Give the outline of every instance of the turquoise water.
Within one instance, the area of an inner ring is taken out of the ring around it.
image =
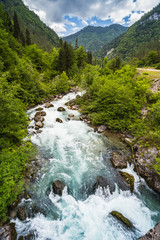
[[[110,158],[112,151],[116,149],[114,143],[97,133],[84,122],[77,120],[67,121],[68,114],[73,113],[78,119],[79,111],[68,110],[65,104],[69,99],[75,98],[75,93],[70,93],[54,103],[54,108],[45,109],[47,114],[45,118],[44,127],[41,134],[31,136],[31,141],[36,145],[43,160],[44,166],[40,171],[39,176],[30,189],[31,200],[23,200],[21,204],[27,205],[28,209],[36,205],[37,210],[35,216],[26,219],[23,223],[19,219],[15,219],[18,236],[25,236],[30,233],[34,233],[34,239],[39,240],[125,240],[136,239],[144,234],[160,220],[160,201],[158,196],[148,188],[143,180],[141,182],[131,166],[124,170],[134,175],[135,179],[135,189],[133,194],[124,188],[124,184],[119,177],[116,169],[112,168]],[[104,191],[99,188],[94,194],[93,187],[96,177],[100,175],[103,176],[110,182],[115,185],[115,191],[111,194],[109,188]],[[130,230],[124,226],[109,214],[114,210],[119,211],[133,223],[134,229]],[[66,186],[61,197],[54,194],[51,189],[51,183],[56,180],[61,180],[65,182]],[[32,109],[27,112],[31,119],[35,114],[35,109]],[[57,108],[62,105],[67,111],[58,113]],[[63,123],[55,122],[58,117],[62,119]]]

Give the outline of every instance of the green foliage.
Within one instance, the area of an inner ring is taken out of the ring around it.
[[[0,219],[2,220],[6,220],[6,215],[9,204],[10,205],[15,201],[17,197],[22,191],[24,183],[23,174],[22,174],[26,167],[26,162],[27,164],[28,160],[33,158],[36,152],[35,148],[29,142],[25,142],[21,147],[11,149],[3,149],[0,153]]]
[[[16,11],[20,27],[22,31],[23,36],[27,35],[26,34],[26,29],[28,29],[30,33],[30,37],[33,43],[37,44],[38,47],[43,49],[44,50],[51,50],[53,46],[58,46],[59,44],[59,39],[56,33],[42,22],[38,16],[32,11],[30,11],[28,7],[24,5],[23,1],[21,0],[0,0],[0,2],[2,2],[4,9],[8,12],[9,16],[13,19],[14,13]]]
[[[24,48],[19,40],[20,32],[16,40],[10,28],[10,22],[6,13],[2,10],[0,5],[0,50],[1,54],[0,59],[0,220],[6,221],[6,215],[9,205],[13,203],[21,192],[24,184],[23,174],[27,163],[35,155],[35,148],[29,143],[25,143],[23,140],[27,134],[28,119],[26,115],[26,106],[30,105],[34,105],[41,102],[44,97],[46,98],[51,95],[55,95],[61,92],[65,92],[70,88],[70,84],[77,84],[78,80],[71,81],[65,72],[60,73],[58,68],[59,64],[59,54],[63,47],[63,45],[67,54],[62,56],[62,61],[66,60],[66,69],[70,74],[70,76],[77,76],[80,74],[80,70],[74,60],[74,53],[73,48],[63,42],[60,49],[53,48],[50,53],[44,52],[38,48],[36,44],[32,45],[28,43]]]
[[[85,94],[89,95],[89,99],[84,103],[82,107],[86,113],[87,111],[94,124],[106,124],[110,128],[117,130],[122,130],[127,129],[132,126],[133,122],[136,122],[140,114],[140,111],[144,104],[145,104],[149,86],[149,83],[142,78],[136,78],[135,74],[136,72],[134,67],[129,66],[125,66],[120,70],[116,70],[115,74],[111,74],[107,76],[97,76],[93,78],[90,82],[90,86],[88,92]],[[108,64],[108,63],[105,59],[105,63]]]
[[[86,61],[87,55],[83,47],[81,45],[75,52],[76,58],[75,56],[77,65],[79,68],[83,68],[86,64]]]
[[[142,58],[147,56],[148,52],[152,50],[159,51],[160,53],[160,41],[159,43],[160,35],[159,27],[160,23],[160,19],[154,19],[154,14],[160,14],[160,3],[158,6],[153,9],[153,10],[146,14],[138,21],[131,26],[125,33],[118,37],[110,43],[106,43],[106,45],[99,50],[96,54],[96,56],[104,58],[110,50],[112,50],[110,54],[109,55],[110,58],[117,56],[127,61],[134,57]]]
[[[0,109],[0,117],[1,121],[0,126],[0,149],[1,149],[14,145],[19,144],[21,141],[26,135],[27,119],[24,106],[20,100],[14,97],[15,91],[15,89],[11,88],[13,87],[8,85],[4,78],[1,77],[0,80]]]
[[[63,93],[69,89],[69,79],[65,72],[63,72],[58,78],[57,76],[56,84],[56,88],[58,92]]]
[[[72,45],[76,49],[78,49],[78,45],[81,46],[83,46],[86,51],[90,51],[94,52],[98,50],[103,46],[111,41],[126,31],[128,29],[125,27],[117,24],[113,24],[113,25],[102,27],[88,26],[84,28],[78,32],[69,36],[62,38]],[[76,43],[76,39],[78,40]]]

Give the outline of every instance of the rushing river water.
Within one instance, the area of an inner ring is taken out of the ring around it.
[[[129,190],[123,191],[124,187],[118,175],[118,170],[113,168],[110,162],[110,156],[117,148],[114,143],[96,132],[85,123],[79,120],[67,120],[68,114],[73,113],[78,118],[80,112],[67,109],[65,103],[70,99],[75,98],[75,93],[70,93],[54,103],[54,107],[45,109],[46,115],[43,128],[41,133],[32,135],[31,140],[37,147],[44,163],[43,167],[40,171],[36,181],[30,188],[31,199],[27,200],[23,199],[21,205],[26,205],[29,211],[34,205],[36,209],[34,216],[28,218],[23,222],[17,219],[15,220],[18,237],[27,235],[33,232],[36,240],[125,240],[136,239],[144,234],[160,220],[160,201],[158,195],[148,188],[143,180],[141,182],[131,166],[123,170],[134,175],[135,179],[135,188],[132,195]],[[115,191],[111,194],[108,188],[104,191],[100,189],[93,193],[93,186],[97,176],[103,176],[110,182],[115,183]],[[119,211],[133,223],[134,228],[130,230],[109,214],[114,210]],[[66,183],[67,187],[64,189],[62,197],[54,194],[51,189],[52,182],[56,180],[60,180]],[[28,115],[33,118],[36,112],[35,108],[28,111]],[[67,111],[58,113],[57,108],[62,105]],[[56,122],[56,118],[61,118],[63,123]]]

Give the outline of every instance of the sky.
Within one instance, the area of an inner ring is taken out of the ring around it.
[[[40,19],[44,22],[57,33],[61,37],[70,35],[89,25],[96,26],[108,26],[112,24],[120,24],[126,26],[130,26],[136,21],[140,19],[142,15],[151,10],[160,3],[160,0],[33,0],[23,0],[24,3],[40,17]]]

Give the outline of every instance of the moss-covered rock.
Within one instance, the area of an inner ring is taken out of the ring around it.
[[[134,176],[130,174],[125,172],[119,171],[120,175],[123,177],[130,188],[130,191],[133,192],[134,188],[134,180],[135,182]]]
[[[133,226],[133,225],[130,220],[125,217],[120,213],[117,211],[112,211],[110,214],[117,219],[127,226],[127,227],[132,228]]]

